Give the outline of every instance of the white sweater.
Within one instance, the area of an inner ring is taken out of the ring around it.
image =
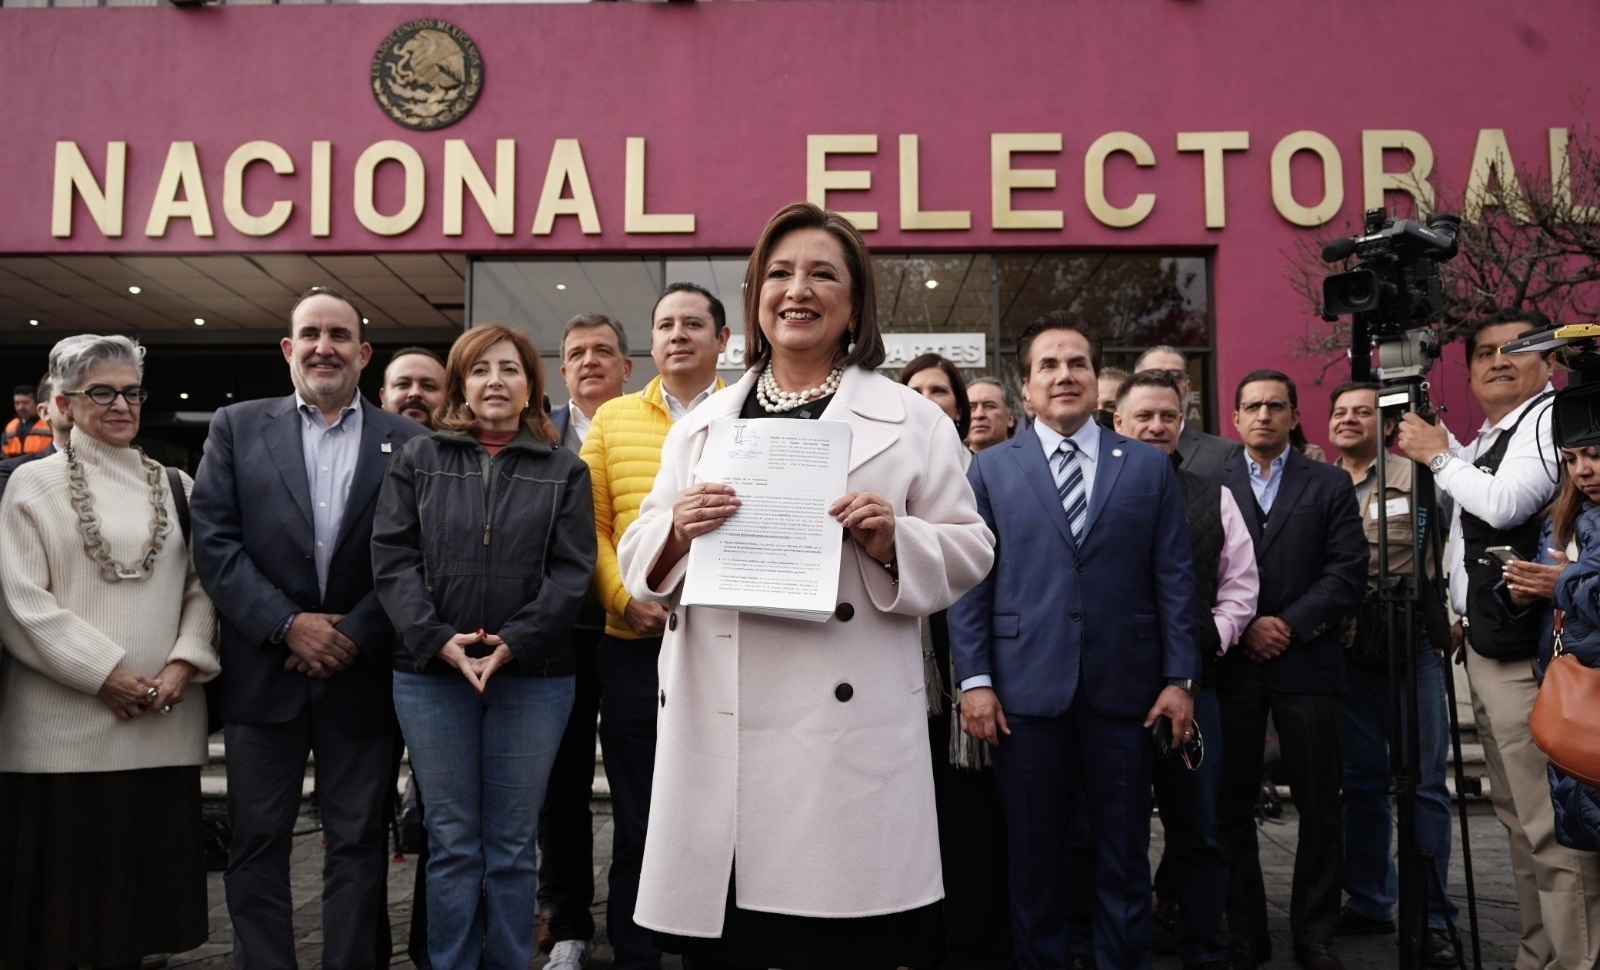
[[[215,676],[220,666],[213,640],[215,613],[197,578],[170,494],[167,498],[170,531],[149,575],[142,579],[108,583],[87,552],[70,501],[65,454],[59,453],[17,468],[0,503],[0,634],[6,649],[0,665],[0,771],[36,773],[95,772],[205,763],[207,711],[200,682]],[[143,555],[152,517],[147,473],[134,449],[111,447],[75,429],[71,435],[112,559],[134,565]],[[121,668],[152,679],[172,660],[186,660],[200,671],[170,715],[153,711],[123,722],[95,695],[113,669]],[[186,495],[193,483],[183,476]]]

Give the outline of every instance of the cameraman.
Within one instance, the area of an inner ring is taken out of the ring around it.
[[[1536,617],[1510,621],[1495,605],[1494,586],[1501,580],[1501,567],[1484,549],[1507,544],[1528,560],[1537,553],[1541,509],[1556,495],[1558,461],[1550,426],[1550,353],[1498,354],[1498,347],[1528,330],[1549,329],[1550,320],[1535,310],[1507,310],[1477,323],[1466,342],[1470,387],[1487,416],[1475,443],[1462,447],[1442,424],[1435,426],[1413,414],[1403,415],[1398,442],[1406,456],[1430,466],[1437,486],[1455,505],[1446,551],[1451,607],[1467,620],[1464,660],[1474,699],[1475,720],[1484,745],[1496,815],[1507,830],[1522,923],[1520,967],[1595,968],[1600,962],[1600,858],[1558,845],[1544,757],[1532,741],[1527,724],[1537,690],[1530,661],[1536,654],[1539,631]]]
[[[1389,793],[1391,712],[1386,617],[1370,597],[1345,634],[1349,692],[1340,713],[1339,729],[1343,758],[1344,889],[1349,898],[1335,925],[1338,935],[1392,934],[1398,890],[1395,857],[1390,851],[1396,809]],[[1384,420],[1381,446],[1376,383],[1346,383],[1332,391],[1328,438],[1339,454],[1334,464],[1351,475],[1369,548],[1368,591],[1376,589],[1383,575],[1409,578],[1415,569],[1414,463],[1385,449],[1393,443],[1399,422],[1393,417]],[[1417,847],[1433,855],[1435,868],[1427,886],[1427,965],[1444,968],[1456,964],[1448,930],[1457,912],[1446,891],[1451,847],[1451,803],[1446,781],[1448,730],[1443,662],[1421,628],[1422,612],[1417,613],[1417,761],[1420,773],[1413,814]],[[1379,527],[1387,529],[1386,564],[1379,557]],[[1442,605],[1430,590],[1425,592],[1437,617],[1442,615]],[[1378,490],[1378,461],[1384,462],[1384,491]]]

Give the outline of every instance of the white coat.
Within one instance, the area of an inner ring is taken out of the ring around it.
[[[919,617],[946,608],[985,576],[993,562],[993,537],[977,514],[953,422],[936,406],[878,374],[851,367],[821,419],[849,422],[853,430],[847,490],[875,492],[895,507],[899,582],[847,537],[842,548],[837,613],[821,624],[676,604],[687,556],[653,589],[647,580],[671,529],[671,504],[682,489],[701,480],[695,472],[712,419],[737,416],[754,383],[756,371],[706,401],[671,428],[652,492],[620,544],[619,558],[629,594],[671,609],[660,660],[659,733],[647,837],[635,921],[644,927],[687,937],[721,936],[730,868],[736,859],[737,901],[742,909],[816,917],[855,917],[900,912],[933,903],[943,895],[928,741]]]

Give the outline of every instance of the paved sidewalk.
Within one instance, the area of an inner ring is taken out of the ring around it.
[[[1504,833],[1484,803],[1478,803],[1470,819],[1470,839],[1477,885],[1483,964],[1488,969],[1512,964],[1520,932],[1512,885]],[[1287,913],[1295,837],[1292,807],[1286,821],[1268,822],[1261,830],[1261,850],[1270,909],[1270,929],[1276,956],[1272,968],[1293,968]],[[320,838],[313,831],[297,838],[291,863],[300,966],[303,970],[320,967]],[[220,873],[209,877],[211,909],[211,939],[204,947],[172,958],[172,968],[227,968],[232,937],[223,898]],[[404,946],[408,926],[414,873],[412,857],[391,865],[389,883],[391,921],[396,935],[394,968],[411,968]],[[1389,970],[1397,965],[1394,936],[1340,939],[1339,952],[1348,970]],[[610,815],[595,815],[599,938],[604,939],[604,897],[611,839]],[[1466,935],[1465,896],[1458,833],[1449,889],[1463,907],[1461,934]],[[591,970],[611,970],[611,950],[603,942],[593,949]],[[1175,956],[1156,956],[1155,970],[1178,970],[1180,963]],[[1161,829],[1153,824],[1153,856],[1159,853]],[[665,970],[680,970],[680,961],[669,956],[663,963]],[[310,830],[309,816],[302,816],[302,829]],[[532,966],[540,969],[544,963],[542,956]],[[1469,948],[1466,966],[1472,966]]]

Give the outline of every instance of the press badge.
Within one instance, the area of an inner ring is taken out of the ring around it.
[[[1386,517],[1390,519],[1410,513],[1409,497],[1402,496],[1385,502],[1384,511]],[[1379,511],[1377,506],[1371,506],[1369,517],[1375,521],[1378,517]]]

